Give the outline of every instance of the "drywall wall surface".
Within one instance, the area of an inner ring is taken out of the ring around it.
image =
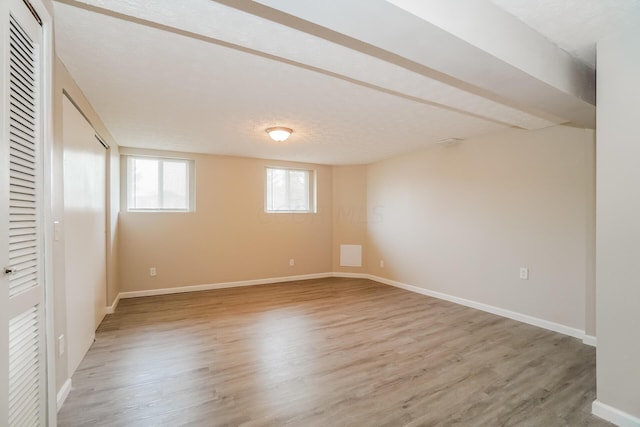
[[[315,165],[245,158],[136,150],[122,148],[120,153],[168,156],[195,160],[196,176],[196,211],[191,213],[129,212],[123,207],[120,214],[119,229],[120,256],[119,261],[121,290],[126,292],[292,276],[329,272],[331,267],[332,219],[332,175],[330,166]],[[266,166],[282,166],[316,170],[317,186],[317,213],[264,213],[265,171]],[[151,267],[156,268],[157,275],[153,278],[149,272]],[[289,265],[292,258],[295,265]]]
[[[366,192],[367,182],[367,165],[356,165],[352,166],[333,166],[333,225],[332,266],[334,272],[367,273],[366,257],[367,227],[366,229],[367,217]],[[340,245],[362,245],[363,260],[362,267],[345,267],[340,265]]]
[[[119,246],[118,219],[120,208],[120,160],[119,147],[115,144],[110,146],[108,151],[107,180],[109,184],[107,191],[107,214],[108,218],[107,223],[107,305],[112,306],[120,291],[118,280],[118,250]]]
[[[585,153],[586,157],[586,161],[589,166],[592,173],[589,173],[587,179],[587,185],[590,190],[586,195],[586,245],[584,248],[586,260],[585,307],[585,334],[589,337],[597,337],[596,318],[596,190],[596,144],[592,143]],[[595,132],[591,135],[595,136]]]
[[[608,38],[598,43],[597,109],[597,226],[596,303],[598,344],[597,351],[597,398],[599,402],[636,417],[636,423],[640,416],[640,287],[638,283],[640,271],[640,132],[638,125],[640,106],[640,51],[638,47],[640,31]]]
[[[593,249],[593,177],[595,172],[593,163],[594,131],[558,126],[536,131],[513,130],[446,146],[434,146],[418,152],[368,165],[367,194],[368,216],[368,256],[369,273],[389,279],[531,316],[580,330],[585,328],[585,294],[593,275],[587,248]],[[520,268],[528,268],[528,280],[520,280]]]

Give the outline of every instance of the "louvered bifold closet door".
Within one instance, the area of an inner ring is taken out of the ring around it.
[[[41,29],[24,3],[11,1],[8,26],[8,43],[9,51],[7,67],[8,77],[8,152],[8,280],[9,315],[8,328],[8,426],[39,426],[46,424],[46,376],[45,353],[43,264],[42,247],[42,205],[41,116],[41,88],[40,53]]]
[[[41,411],[40,374],[40,365],[39,314],[40,307],[37,305],[26,312],[15,317],[10,321],[9,334],[10,351],[9,364],[9,407],[8,426],[40,426],[42,415]]]
[[[15,19],[11,15],[10,24],[10,161],[9,242],[10,266],[17,271],[10,278],[9,294],[10,298],[30,289],[38,286],[38,259],[39,249],[37,207],[37,181],[38,147],[36,134],[38,126],[37,103],[37,68],[35,62],[35,46]]]

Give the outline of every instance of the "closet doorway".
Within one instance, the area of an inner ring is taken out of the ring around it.
[[[68,97],[63,96],[63,145],[64,189],[64,217],[66,301],[68,364],[69,378],[73,375],[94,340],[95,331],[104,317],[106,305],[106,173],[107,149],[98,138],[92,126],[82,113]]]

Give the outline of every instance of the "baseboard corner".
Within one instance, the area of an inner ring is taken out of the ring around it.
[[[597,347],[597,340],[596,336],[585,334],[582,340],[585,345],[588,345],[593,347]]]
[[[67,379],[64,383],[60,389],[57,394],[57,412],[58,410],[59,412],[63,405],[71,390],[72,386],[72,382],[71,378],[67,378]]]
[[[118,305],[121,298],[121,293],[118,293],[111,306],[107,306],[105,310],[105,313],[108,314],[114,314],[116,310]]]
[[[620,427],[640,427],[640,418],[634,416],[604,403],[596,399],[592,404],[592,413],[596,416],[612,423]]]

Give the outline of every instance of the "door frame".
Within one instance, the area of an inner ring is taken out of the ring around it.
[[[53,71],[55,55],[54,50],[53,17],[42,0],[29,0],[42,21],[42,88],[41,92],[42,100],[42,165],[43,207],[44,205],[43,221],[44,243],[43,247],[44,257],[44,275],[45,287],[44,291],[45,307],[45,322],[47,397],[47,418],[48,426],[57,427],[57,421],[56,359],[54,306],[55,294],[53,256],[54,224],[53,205],[53,170],[52,166],[53,158],[54,132],[54,76]]]

